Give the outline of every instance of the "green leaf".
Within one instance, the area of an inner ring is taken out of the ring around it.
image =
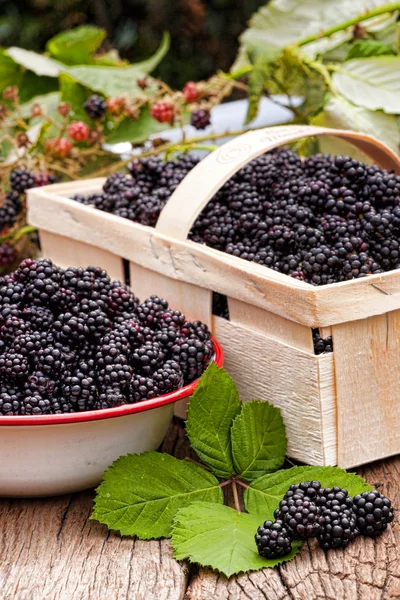
[[[58,91],[58,82],[56,78],[36,75],[34,72],[25,70],[23,73],[19,86],[19,99],[21,103],[25,103],[39,95],[43,95]]]
[[[120,121],[116,128],[106,131],[107,143],[117,143],[127,141],[137,144],[147,139],[151,135],[165,130],[165,124],[160,123],[151,117],[149,109],[145,108],[140,111],[140,114],[137,120],[127,117]]]
[[[35,52],[16,47],[10,47],[5,53],[17,63],[40,76],[43,75],[50,77],[57,77],[65,69],[64,65],[53,59]]]
[[[311,124],[324,127],[328,127],[340,129],[351,129],[375,136],[390,147],[396,152],[399,152],[400,144],[400,124],[398,116],[385,114],[383,111],[372,111],[356,106],[339,95],[329,98],[322,111],[315,117],[311,120]],[[328,137],[323,137],[319,140],[321,151],[336,154],[348,154],[363,161],[368,160],[366,155],[357,150],[351,144],[330,136]]]
[[[67,72],[79,82],[93,90],[101,93],[107,96],[118,96],[124,94],[132,94],[139,91],[142,93],[136,82],[138,78],[142,78],[153,70],[159,63],[165,55],[169,47],[169,36],[165,33],[162,42],[159,48],[155,54],[147,60],[125,67],[87,66],[68,67]]]
[[[372,10],[386,5],[388,0],[329,0],[329,2],[317,2],[313,0],[271,0],[254,14],[249,23],[249,27],[240,37],[241,44],[238,56],[233,67],[234,70],[243,67],[248,61],[248,51],[256,45],[280,48],[293,44],[307,37],[312,36],[364,13],[367,9]],[[347,30],[338,32],[328,38],[323,38],[305,46],[304,51],[312,57],[322,54],[352,38],[352,27]],[[362,22],[368,32],[378,24],[381,26],[392,20],[390,13]]]
[[[90,91],[85,87],[79,83],[72,77],[66,73],[62,73],[59,78],[60,86],[61,100],[69,103],[72,109],[74,118],[92,124],[92,120],[88,116],[83,107],[86,100],[90,94]]]
[[[246,572],[274,566],[290,560],[297,554],[301,547],[301,542],[297,541],[292,544],[293,548],[292,552],[286,556],[279,559],[266,559],[259,556],[254,539],[255,534],[261,521],[259,516],[238,512],[230,507],[202,502],[196,502],[187,507],[180,509],[174,521],[171,543],[175,550],[174,557],[178,560],[188,559],[192,562],[220,571],[228,577],[241,572]]]
[[[105,53],[99,54],[92,57],[93,64],[104,66],[110,66],[117,67],[128,66],[129,62],[120,58],[118,51],[116,49],[112,49]]]
[[[22,70],[20,66],[11,58],[7,55],[5,50],[0,48],[0,92],[9,86],[15,85],[19,86],[22,78]]]
[[[377,40],[360,40],[351,45],[345,60],[349,60],[359,58],[364,58],[376,56],[389,55],[396,55],[395,51],[388,45]]]
[[[189,403],[188,414],[186,429],[191,445],[205,464],[210,467],[217,476],[223,478],[229,478],[234,472],[230,432],[233,420],[240,412],[242,406],[236,386],[233,380],[223,368],[219,369],[215,364],[211,363],[202,377]]]
[[[381,109],[388,114],[398,114],[400,103],[400,56],[381,56],[363,59],[355,59],[343,63],[333,75],[333,83],[337,90],[346,98],[355,104],[371,110],[377,110]]]
[[[261,62],[256,62],[252,71],[249,76],[248,84],[249,88],[248,97],[248,107],[245,124],[249,123],[257,116],[260,99],[264,90],[264,86],[269,76],[269,70],[268,65]]]
[[[240,413],[234,420],[231,431],[233,461],[236,473],[244,480],[251,481],[260,477],[266,473],[270,473],[280,468],[284,462],[287,446],[284,423],[279,409],[266,402],[256,400],[244,404]]]
[[[85,25],[73,29],[61,32],[49,40],[46,45],[46,49],[52,57],[68,65],[91,64],[92,60],[92,55],[97,49],[106,36],[105,30],[89,25]]]
[[[103,481],[98,488],[92,518],[104,523],[111,529],[119,531],[123,535],[136,535],[143,539],[170,537],[173,519],[178,509],[198,500],[223,503],[223,494],[216,478],[210,473],[198,465],[177,459],[169,455],[155,452],[148,452],[141,455],[130,455],[121,457],[103,474]]]
[[[339,486],[345,488],[351,496],[373,489],[366,481],[359,476],[336,467],[324,467],[302,466],[276,472],[272,474],[266,475],[252,482],[245,492],[244,497],[245,506],[248,511],[262,516],[264,520],[273,519],[274,510],[278,507],[279,503],[291,485],[295,483],[299,483],[303,481],[316,480],[320,481],[323,487],[328,487]]]

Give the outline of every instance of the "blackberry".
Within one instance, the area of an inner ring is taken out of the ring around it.
[[[353,498],[354,507],[353,508],[356,519],[357,527],[362,535],[373,537],[379,536],[387,529],[387,525],[393,521],[394,515],[390,500],[376,490],[371,492],[367,492],[357,495]]]
[[[17,256],[16,251],[14,247],[7,243],[2,243],[0,246],[0,269],[3,269],[11,265],[16,260]]]
[[[204,129],[211,124],[211,116],[209,110],[200,109],[195,111],[191,114],[191,118],[190,123],[195,129],[200,130]]]
[[[144,325],[149,327],[153,329],[159,327],[162,314],[168,309],[168,303],[166,300],[162,299],[155,295],[153,295],[138,306],[135,312],[140,322]]]
[[[325,353],[332,352],[333,350],[332,336],[328,336],[327,338],[322,338],[320,334],[318,329],[313,329],[312,331],[314,350],[315,354],[318,355]]]
[[[172,352],[171,356],[174,361],[178,363],[183,374],[185,383],[188,383],[201,376],[212,358],[213,348],[211,341],[202,341],[198,339],[188,339],[180,339],[177,344],[172,347]]]
[[[87,100],[84,105],[84,109],[88,115],[92,120],[100,120],[104,116],[106,109],[106,102],[101,96],[97,95],[91,95]]]
[[[310,499],[314,501],[321,493],[321,485],[319,481],[315,480],[311,481],[307,481],[296,484],[291,485],[289,489],[284,496],[284,501],[292,497],[298,493],[302,493]]]
[[[321,516],[320,511],[315,501],[315,497],[311,498],[305,494],[301,488],[296,489],[298,490],[286,497],[280,502],[279,507],[275,510],[274,515],[275,519],[282,521],[288,530],[292,533],[293,537],[299,537],[303,539],[312,537],[316,537],[321,534],[324,521]],[[314,488],[311,488],[314,495],[315,491]]]
[[[344,509],[352,509],[353,505],[353,501],[348,495],[347,490],[338,486],[335,486],[331,488],[323,488],[319,490],[317,501],[317,505],[322,509],[332,510],[336,507],[341,507]]]
[[[28,375],[29,371],[29,364],[27,358],[21,354],[15,353],[12,350],[0,355],[0,375],[5,379],[9,381],[16,381],[24,379]]]
[[[164,353],[160,345],[156,342],[147,342],[133,352],[132,357],[133,363],[137,371],[142,374],[148,376],[152,375],[155,371],[161,367],[164,357]]]
[[[30,415],[51,414],[52,410],[51,402],[46,398],[44,398],[38,394],[35,394],[30,396],[26,396],[22,399],[21,406],[21,414]]]
[[[136,321],[134,317],[127,318],[126,315],[122,315],[123,320],[119,323],[115,323],[115,332],[121,334],[127,341],[131,350],[135,349],[144,344],[145,340],[142,330],[142,326]]]
[[[33,371],[28,377],[24,383],[23,392],[24,396],[28,397],[31,396],[39,396],[50,400],[57,396],[58,389],[58,385],[55,380],[47,375],[41,371]]]
[[[106,387],[99,395],[94,408],[98,410],[117,407],[127,403],[128,397],[120,390],[118,386]]]
[[[334,505],[329,509],[322,510],[321,517],[324,522],[322,533],[318,537],[318,541],[321,548],[326,551],[330,549],[346,548],[359,534],[356,521],[356,517],[352,509],[342,509],[338,505]]]
[[[209,341],[211,338],[211,333],[207,325],[197,320],[192,322],[185,322],[181,329],[181,333],[188,338],[193,339],[198,339],[205,342]]]
[[[183,326],[185,322],[185,316],[181,312],[176,310],[169,309],[160,315],[159,321],[162,327],[172,327],[179,328]]]
[[[179,364],[174,361],[171,360],[164,362],[163,366],[154,373],[151,378],[155,382],[159,395],[167,394],[183,387],[184,382],[182,373]]]
[[[121,356],[121,360],[113,362],[113,364],[109,364],[98,370],[97,375],[97,380],[102,388],[114,387],[118,387],[118,389],[122,390],[128,386],[132,376],[132,369],[129,365],[125,363],[124,357]]]
[[[30,327],[34,330],[42,331],[46,331],[53,324],[54,318],[52,311],[48,309],[43,307],[32,306],[24,308],[21,314],[21,318],[28,323]]]
[[[154,341],[158,343],[162,349],[165,354],[168,354],[174,345],[176,345],[181,338],[184,337],[180,329],[173,326],[163,326],[159,331],[155,332]]]
[[[273,522],[268,520],[258,528],[255,538],[258,552],[262,557],[270,559],[279,558],[288,554],[292,551],[291,541],[292,542],[291,534],[281,521],[277,521]]]
[[[17,217],[17,211],[13,203],[7,200],[0,206],[0,231],[3,231],[10,227],[11,227],[15,224]]]
[[[51,308],[54,313],[58,314],[72,311],[78,302],[78,297],[76,293],[72,290],[61,287],[51,300],[50,305]]]
[[[19,317],[11,316],[5,320],[4,324],[0,327],[0,335],[2,340],[7,344],[11,343],[17,336],[29,331],[29,325]]]
[[[88,336],[90,331],[84,319],[76,315],[67,312],[59,315],[53,323],[52,330],[54,333],[55,340],[63,344],[78,346],[84,343]]]
[[[44,348],[43,348],[37,352],[36,359],[38,369],[46,374],[55,376],[60,373],[65,369],[65,365],[63,353],[58,347],[50,345]]]
[[[130,382],[129,397],[129,401],[133,403],[148,399],[154,398],[160,395],[157,385],[153,378],[146,376],[138,374],[134,374]]]
[[[15,168],[11,173],[9,178],[11,187],[13,190],[19,193],[24,193],[28,189],[34,187],[35,185],[34,175],[29,171],[25,169]]]
[[[22,405],[22,396],[21,392],[18,388],[14,388],[7,384],[7,385],[2,384],[0,387],[0,414],[4,416],[24,414],[21,409]]]
[[[139,304],[137,299],[127,286],[117,281],[111,283],[111,287],[108,293],[108,311],[112,318],[117,314],[126,313],[133,313]]]
[[[80,411],[91,410],[95,406],[97,398],[97,393],[94,376],[91,376],[87,373],[85,373],[85,365],[79,365],[71,374],[64,377],[61,389],[63,395],[74,408],[74,410]]]
[[[86,335],[96,342],[100,342],[104,335],[111,330],[111,322],[106,313],[102,308],[106,305],[100,300],[96,302],[84,298],[77,307],[76,305],[72,310],[73,314],[77,317],[77,321],[83,324],[85,329]]]

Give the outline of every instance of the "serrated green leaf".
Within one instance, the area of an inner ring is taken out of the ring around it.
[[[311,124],[325,127],[329,127],[339,129],[351,129],[375,136],[390,147],[396,152],[399,152],[400,142],[400,124],[398,115],[388,115],[381,111],[371,111],[355,105],[349,102],[344,98],[340,96],[334,96],[329,98],[321,112],[311,120]],[[342,140],[330,136],[320,138],[320,145],[321,151],[336,154],[348,154],[363,161],[369,161],[367,157],[353,146]]]
[[[255,400],[244,405],[239,415],[234,419],[231,431],[233,461],[236,473],[243,479],[247,481],[255,480],[265,474],[273,472],[280,468],[284,462],[287,446],[287,442],[283,420],[279,409],[265,402]]]
[[[387,5],[387,0],[331,0],[323,2],[317,2],[313,0],[271,0],[254,14],[249,23],[249,27],[240,37],[240,49],[232,70],[240,69],[249,61],[248,54],[250,49],[256,45],[280,48],[293,44],[309,36],[317,35],[318,33],[364,13],[367,9],[371,10]],[[347,30],[338,32],[328,38],[323,38],[306,46],[304,50],[311,58],[323,54],[354,37],[350,26]],[[392,14],[387,14],[362,22],[367,32],[377,26],[381,27],[392,20]]]
[[[345,60],[349,60],[359,58],[364,58],[376,56],[389,55],[396,55],[395,51],[391,47],[384,43],[377,40],[360,40],[351,45]]]
[[[354,59],[343,63],[333,75],[333,84],[340,93],[354,104],[373,111],[381,109],[388,114],[398,114],[400,103],[400,56],[381,56],[363,59]]]
[[[59,33],[48,41],[46,45],[46,49],[52,57],[67,65],[92,64],[92,55],[97,49],[106,36],[105,30],[91,25],[84,25],[79,27]]]
[[[223,478],[229,478],[234,472],[230,432],[233,420],[239,413],[242,406],[236,386],[233,380],[222,367],[221,370],[212,362],[203,375],[189,403],[188,414],[186,429],[191,445],[205,464],[210,467],[217,476]]]
[[[178,509],[197,500],[219,503],[223,503],[223,494],[216,478],[200,466],[183,460],[179,460],[169,455],[155,452],[148,452],[141,455],[130,455],[121,457],[103,474],[103,481],[98,488],[92,518],[125,535],[136,535],[142,539],[169,537],[171,533],[172,521]]]
[[[110,143],[117,143],[127,141],[137,144],[147,139],[151,135],[165,130],[165,123],[163,124],[158,122],[150,116],[150,112],[148,108],[140,110],[140,114],[138,119],[134,120],[128,117],[122,120],[115,129],[111,129],[106,132],[107,142]]]
[[[257,62],[249,76],[248,85],[249,89],[248,94],[248,108],[245,120],[245,124],[250,123],[257,116],[259,104],[264,88],[265,82],[268,80],[269,72],[268,66],[262,62]]]
[[[249,513],[257,514],[262,516],[264,520],[273,519],[273,515],[274,511],[277,507],[290,486],[295,483],[299,483],[303,481],[316,480],[320,481],[323,487],[328,487],[339,486],[345,488],[351,496],[373,489],[366,481],[359,476],[336,467],[324,467],[300,466],[266,475],[252,482],[245,492],[244,497],[245,506]]]
[[[17,63],[40,76],[57,77],[66,68],[63,64],[47,56],[17,47],[10,47],[5,53]]]
[[[179,510],[174,521],[171,543],[175,551],[174,557],[178,560],[187,559],[194,563],[210,567],[223,573],[228,577],[241,572],[246,572],[274,566],[293,559],[301,547],[301,542],[295,541],[292,545],[293,549],[291,553],[279,559],[266,559],[259,556],[255,542],[254,537],[258,527],[261,523],[259,515],[242,514],[227,506],[212,504],[205,502],[197,502]]]
[[[4,49],[0,48],[0,92],[9,86],[15,85],[19,86],[22,79],[22,70],[20,66],[10,57],[9,57]]]

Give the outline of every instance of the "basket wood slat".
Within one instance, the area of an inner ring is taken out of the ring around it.
[[[290,456],[311,464],[338,464],[343,467],[350,467],[400,452],[400,404],[397,391],[400,387],[400,270],[318,288],[258,265],[187,240],[188,232],[201,210],[225,181],[252,159],[270,149],[308,136],[331,135],[341,137],[360,149],[382,167],[400,173],[400,158],[375,138],[355,132],[305,126],[282,126],[249,132],[227,143],[201,161],[180,184],[163,209],[155,229],[141,225],[78,203],[70,199],[74,193],[87,194],[100,191],[105,180],[97,179],[59,184],[30,190],[28,194],[29,222],[38,228],[44,254],[62,266],[98,264],[107,269],[113,277],[124,280],[128,260],[131,286],[142,300],[155,292],[167,298],[171,306],[179,308],[192,319],[200,319],[212,325],[213,332],[224,347],[227,367],[234,378],[244,399],[260,397],[281,407],[287,429]],[[319,328],[322,336],[333,335],[334,353],[316,356],[313,351],[312,328]],[[228,299],[230,321],[212,315],[212,292],[224,293]]]

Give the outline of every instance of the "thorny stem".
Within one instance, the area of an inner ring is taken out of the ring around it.
[[[240,504],[239,499],[237,487],[237,482],[234,478],[232,481],[232,488],[234,500],[235,508],[239,514],[241,512],[240,508]]]
[[[395,3],[391,3],[381,7],[366,12],[340,24],[324,30],[315,35],[311,35],[304,38],[295,44],[297,46],[303,46],[319,40],[325,38],[329,37],[335,33],[345,30],[356,24],[380,15],[400,10],[400,1]]]

